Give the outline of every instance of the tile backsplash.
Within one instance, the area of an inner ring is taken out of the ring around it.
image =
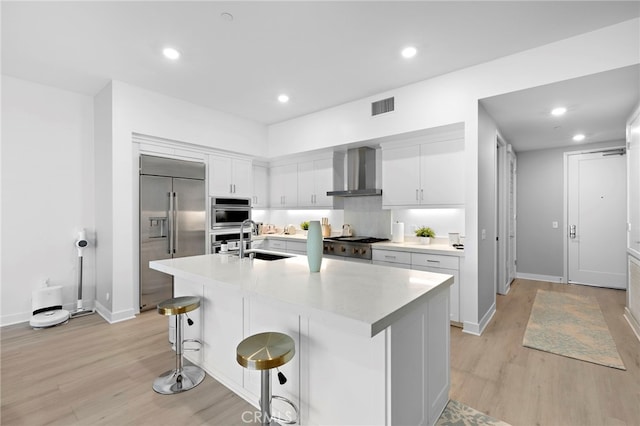
[[[446,238],[450,232],[458,232],[461,236],[465,235],[465,208],[429,209],[404,209],[382,210],[382,198],[377,196],[369,197],[348,197],[344,199],[344,210],[278,210],[254,210],[252,216],[255,221],[274,224],[281,228],[290,223],[299,228],[302,221],[319,220],[323,217],[327,217],[332,227],[332,233],[339,235],[343,224],[347,223],[351,225],[356,235],[391,238],[391,228],[393,222],[397,221],[405,223],[405,236],[414,236],[414,227],[429,226],[434,230],[437,236]]]

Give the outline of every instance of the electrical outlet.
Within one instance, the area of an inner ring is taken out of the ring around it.
[[[486,229],[482,229],[481,232],[481,239],[484,240],[486,239]]]
[[[106,294],[106,299],[108,302],[110,298],[110,294],[108,291]]]
[[[553,221],[552,224],[552,228],[557,229],[558,227],[558,223],[557,221]]]

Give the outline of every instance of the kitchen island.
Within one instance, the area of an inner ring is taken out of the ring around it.
[[[273,392],[293,400],[300,408],[300,424],[329,425],[433,425],[447,403],[450,384],[449,361],[449,287],[453,279],[451,275],[324,259],[320,273],[309,273],[306,256],[299,256],[273,261],[243,259],[228,255],[206,255],[149,262],[151,268],[173,275],[175,296],[194,295],[202,297],[201,308],[189,316],[197,322],[193,327],[186,327],[185,338],[198,338],[204,343],[201,351],[188,353],[187,358],[205,369],[207,373],[253,404],[257,406],[260,373],[244,369],[235,362],[235,347],[246,336],[265,331],[279,331],[289,335],[296,341],[296,356],[280,370],[290,379],[283,385],[274,384]]]

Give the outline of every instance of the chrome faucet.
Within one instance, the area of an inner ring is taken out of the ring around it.
[[[251,219],[247,219],[242,222],[240,230],[239,251],[239,255],[240,259],[244,258],[245,243],[244,245],[244,229],[245,225],[249,223],[252,225],[251,230],[249,234],[249,248],[251,248],[252,236],[254,227],[256,227],[256,223],[252,220]]]

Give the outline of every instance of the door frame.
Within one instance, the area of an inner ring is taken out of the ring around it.
[[[568,186],[569,182],[568,169],[569,156],[573,155],[590,154],[610,151],[614,151],[622,149],[626,150],[626,143],[623,145],[572,151],[563,152],[563,222],[562,226],[563,232],[563,272],[562,283],[568,284],[568,264],[569,260],[568,253],[569,236],[568,223]]]
[[[496,133],[495,168],[495,178],[494,182],[495,200],[495,221],[496,239],[494,247],[494,288],[496,293],[505,295],[509,292],[510,286],[510,282],[508,274],[509,246],[509,234],[508,230],[509,210],[509,195],[508,191],[510,175],[509,161],[512,154],[509,144],[503,139],[499,133]]]

